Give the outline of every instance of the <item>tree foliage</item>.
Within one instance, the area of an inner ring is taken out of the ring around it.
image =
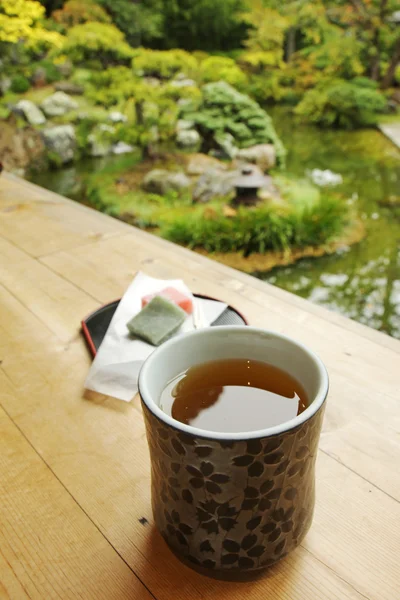
[[[161,43],[164,35],[168,36],[168,32],[164,30],[163,0],[142,0],[138,2],[130,0],[98,0],[100,4],[104,7],[117,27],[125,34],[127,42],[134,47],[145,45],[153,46]]]
[[[8,50],[10,45],[15,44],[24,43],[27,49],[39,53],[53,47],[61,47],[63,40],[61,35],[54,31],[48,31],[43,25],[45,11],[42,5],[34,0],[0,0],[0,44],[3,44],[4,51]]]
[[[376,84],[365,78],[357,78],[351,81],[339,80],[332,80],[307,92],[295,110],[296,114],[308,121],[324,127],[340,127],[350,129],[357,127],[374,125],[377,121],[378,115],[384,111],[386,106],[386,101],[383,95],[376,88]]]
[[[123,64],[128,64],[132,57],[133,51],[129,45],[125,41],[123,33],[117,29],[114,25],[104,23],[88,22],[83,24],[75,26],[69,29],[62,50],[73,62],[77,64],[89,61],[97,61],[101,66],[106,67],[110,65]]]
[[[240,47],[246,36],[247,26],[242,17],[244,6],[244,0],[225,0],[221,1],[211,0],[162,0],[162,11],[164,22],[164,35],[163,42],[164,46],[169,48],[180,47],[189,50],[203,50],[207,51],[218,50],[226,51]]]
[[[106,23],[111,23],[111,18],[103,8],[93,0],[68,0],[61,9],[57,10],[52,13],[52,17],[57,23],[61,24],[65,29],[73,26],[91,21]]]

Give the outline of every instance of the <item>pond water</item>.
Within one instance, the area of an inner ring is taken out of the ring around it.
[[[389,208],[381,205],[392,196],[400,196],[400,151],[377,130],[365,130],[352,132],[326,131],[298,125],[281,108],[271,111],[276,128],[288,151],[287,170],[297,176],[304,176],[306,172],[315,169],[328,169],[342,176],[343,183],[332,188],[345,196],[355,207],[364,220],[367,232],[365,239],[360,243],[331,255],[319,258],[302,259],[292,266],[276,268],[266,273],[254,273],[257,277],[400,339],[400,208]]]
[[[400,151],[377,130],[365,130],[353,132],[327,131],[298,125],[286,111],[278,108],[271,111],[275,125],[288,151],[286,171],[298,177],[305,177],[307,172],[314,169],[328,169],[342,177],[343,182],[334,188],[351,202],[365,221],[367,237],[358,244],[329,256],[317,258],[304,259],[291,266],[277,268],[265,273],[260,272],[254,273],[257,277],[396,337],[400,338],[400,208],[389,208],[381,205],[392,196],[400,196]],[[104,159],[86,159],[73,166],[57,171],[41,172],[29,178],[37,184],[77,200],[82,200],[85,175],[103,167],[120,157],[113,157]]]

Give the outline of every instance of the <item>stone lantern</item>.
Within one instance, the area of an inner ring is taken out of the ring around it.
[[[246,165],[241,168],[240,173],[235,179],[233,183],[236,191],[236,195],[232,202],[234,206],[242,205],[249,206],[255,205],[259,200],[258,195],[258,191],[267,185],[270,179],[269,177],[263,175],[257,167],[253,165]]]

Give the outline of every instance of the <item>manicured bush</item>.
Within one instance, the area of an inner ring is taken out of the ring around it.
[[[285,154],[284,147],[275,130],[271,119],[267,113],[253,100],[248,96],[241,93],[225,82],[218,82],[205,85],[202,89],[202,101],[195,111],[190,106],[183,109],[184,116],[195,123],[205,142],[205,150],[219,146],[215,141],[226,133],[234,136],[236,144],[241,148],[263,143],[270,143],[274,144],[279,165],[283,163]]]
[[[132,63],[133,68],[136,73],[151,77],[155,77],[163,79],[172,79],[177,73],[182,72],[187,76],[191,76],[193,72],[197,71],[198,65],[196,58],[184,50],[178,50],[159,51],[141,48],[136,50]]]
[[[365,78],[357,78],[351,81],[335,80],[324,83],[307,92],[294,111],[302,120],[324,127],[335,127],[348,129],[373,125],[377,122],[379,114],[385,111],[387,104],[385,96],[370,82],[366,85]]]
[[[247,78],[245,74],[236,63],[233,59],[219,56],[210,56],[203,61],[200,66],[200,76],[204,82],[211,82],[224,81],[239,89],[243,89],[247,82]]]

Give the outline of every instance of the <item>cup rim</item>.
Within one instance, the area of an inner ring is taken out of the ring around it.
[[[192,331],[176,336],[165,342],[154,351],[145,361],[140,370],[138,380],[138,390],[142,401],[151,413],[165,424],[192,436],[215,440],[222,440],[239,441],[269,437],[287,432],[310,420],[324,404],[328,393],[329,381],[327,370],[321,359],[305,345],[297,340],[275,331],[261,328],[246,326],[239,326],[221,326]],[[317,393],[310,405],[301,413],[292,419],[275,426],[258,430],[242,432],[222,432],[207,430],[184,424],[164,412],[151,397],[146,381],[152,368],[152,364],[161,353],[173,351],[173,347],[184,339],[201,336],[215,335],[217,329],[223,329],[225,333],[234,332],[268,335],[289,342],[292,346],[296,346],[310,357],[318,369],[321,379],[321,383]]]

